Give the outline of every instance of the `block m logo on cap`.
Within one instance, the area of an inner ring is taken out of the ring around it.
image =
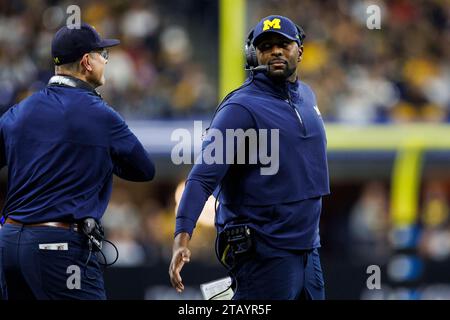
[[[262,23],[264,23],[263,31],[265,31],[271,29],[281,29],[281,24],[280,26],[281,20],[279,18],[275,18],[272,20],[266,20]]]

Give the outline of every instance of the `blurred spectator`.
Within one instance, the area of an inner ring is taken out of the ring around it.
[[[119,258],[113,267],[152,266],[170,262],[172,248],[173,230],[177,202],[181,194],[180,186],[184,187],[184,181],[180,182],[177,190],[175,185],[169,184],[166,189],[160,195],[155,189],[151,192],[144,186],[135,186],[116,178],[109,204],[102,221],[105,228],[106,238],[114,243],[119,251]],[[201,230],[200,235],[192,238],[192,245],[196,252],[196,260],[211,264],[218,264],[215,255],[215,249],[214,208],[214,198],[211,197],[196,228]],[[104,243],[104,252],[109,263],[115,259],[117,253],[110,244]],[[163,204],[165,197],[170,200]],[[158,188],[162,188],[163,184],[157,184]]]
[[[133,266],[142,265],[145,260],[145,253],[143,248],[138,242],[139,231],[141,224],[139,213],[133,202],[127,189],[120,186],[116,186],[113,191],[112,197],[107,209],[103,218],[103,225],[105,229],[107,239],[115,244],[119,252],[119,258],[114,266]],[[116,253],[113,247],[106,243],[104,252],[107,258],[107,262],[111,263],[115,258]]]
[[[140,240],[146,253],[146,265],[153,265],[163,261],[168,263],[171,256],[171,249],[173,233],[171,223],[173,223],[172,217],[170,211],[164,208],[156,201],[152,199],[148,199],[141,205],[141,212],[143,216],[143,223],[141,226]]]
[[[379,265],[382,264],[387,257],[389,248],[388,240],[389,222],[388,196],[386,188],[381,182],[374,181],[366,184],[363,189],[359,199],[354,206],[350,213],[349,228],[351,240],[352,253],[357,255],[357,257],[369,262],[375,262]]]
[[[447,191],[445,183],[438,181],[430,181],[425,184],[424,193],[423,207],[421,219],[423,230],[419,246],[419,252],[424,256],[433,260],[441,261],[450,258],[450,215]]]

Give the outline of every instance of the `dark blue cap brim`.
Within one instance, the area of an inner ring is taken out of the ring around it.
[[[116,39],[103,39],[98,43],[97,47],[99,48],[103,48],[115,46],[120,44],[120,40]]]
[[[253,45],[254,45],[258,42],[258,38],[259,39],[266,34],[271,33],[275,33],[279,34],[288,39],[297,42],[300,46],[300,41],[298,38],[292,37],[286,34],[281,31],[275,30],[269,30],[261,33],[256,37],[253,40]]]

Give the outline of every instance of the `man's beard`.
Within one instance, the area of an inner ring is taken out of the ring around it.
[[[279,70],[272,70],[270,64],[269,67],[268,65],[269,69],[267,73],[268,77],[277,82],[282,82],[287,80],[290,76],[296,72],[296,67],[289,68],[289,65],[286,64],[286,66],[283,70],[277,69]]]

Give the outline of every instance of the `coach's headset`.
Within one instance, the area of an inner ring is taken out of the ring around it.
[[[253,72],[253,73],[258,72],[268,72],[268,65],[259,65],[258,62],[256,49],[253,44],[254,28],[249,33],[245,45],[245,49],[244,47],[246,61],[245,70]],[[300,41],[300,46],[302,46],[306,35],[303,29],[299,25],[295,24],[298,34]]]

